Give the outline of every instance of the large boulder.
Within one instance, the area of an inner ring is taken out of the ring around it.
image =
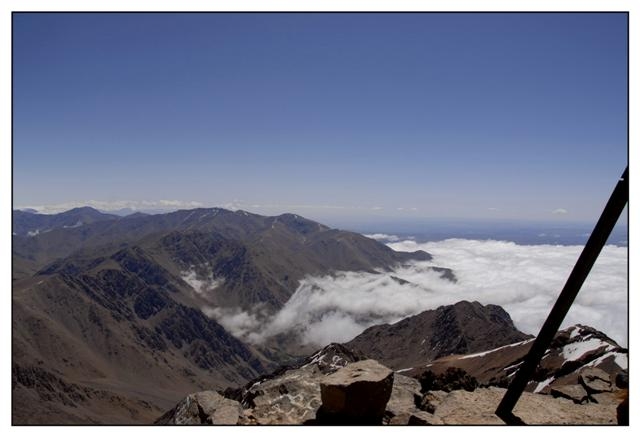
[[[611,392],[613,388],[611,384],[610,375],[600,369],[593,367],[588,367],[581,371],[578,378],[580,383],[590,395],[605,392]]]
[[[348,424],[382,424],[385,408],[391,396],[394,379],[393,371],[373,360],[365,360],[350,364],[334,373],[323,378],[320,385],[322,405],[318,411],[316,418],[319,423]]]
[[[155,422],[158,424],[164,424],[187,425],[195,424],[232,425],[238,424],[242,409],[241,405],[236,401],[225,398],[214,391],[204,391],[189,395],[184,399],[173,409],[168,412]]]
[[[582,404],[589,401],[589,396],[587,392],[582,385],[576,384],[566,385],[551,388],[550,392],[551,396],[556,397],[560,397],[572,400],[575,404]]]

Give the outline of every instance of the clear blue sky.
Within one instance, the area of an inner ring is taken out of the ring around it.
[[[390,217],[439,217],[594,221],[627,162],[627,17],[623,14],[17,14],[13,16],[14,207],[88,201],[196,201],[206,206],[233,203],[257,213],[297,212],[316,219]]]

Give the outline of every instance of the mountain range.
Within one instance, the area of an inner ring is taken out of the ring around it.
[[[86,207],[51,216],[14,210],[13,240],[12,333],[13,420],[17,423],[76,423],[149,421],[186,392],[205,387],[222,387],[252,379],[292,357],[289,353],[266,347],[260,350],[233,337],[225,328],[202,312],[203,306],[250,309],[260,305],[268,312],[281,308],[306,275],[328,274],[337,270],[372,271],[412,259],[428,260],[431,256],[425,252],[403,253],[358,234],[330,228],[291,213],[270,217],[217,208],[186,210],[156,215],[113,216]]]
[[[532,336],[518,330],[507,312],[499,306],[465,301],[428,310],[393,323],[371,326],[347,343],[329,345],[310,355],[294,333],[281,334],[261,344],[250,344],[228,331],[210,309],[275,313],[286,304],[306,277],[346,271],[375,272],[413,261],[430,261],[431,255],[423,251],[399,252],[360,234],[331,228],[291,213],[270,217],[218,208],[205,208],[158,214],[111,215],[89,208],[79,208],[51,216],[30,211],[13,211],[12,268],[12,419],[14,424],[230,423],[253,424],[315,423],[323,417],[320,413],[322,379],[354,363],[364,363],[353,373],[367,376],[367,371],[396,375],[383,423],[459,423],[446,410],[461,407],[456,401],[467,399],[464,409],[498,395],[514,376],[532,342]],[[558,333],[527,391],[589,404],[587,409],[572,411],[571,420],[588,410],[597,423],[610,423],[614,400],[592,394],[583,374],[587,369],[609,383],[628,368],[626,350],[597,330],[580,325]],[[440,387],[483,387],[471,403],[463,393],[450,397],[425,391],[425,382]],[[456,273],[445,266],[430,267],[444,278],[455,283]],[[437,417],[428,412],[435,402],[445,406]],[[598,400],[608,405],[606,411],[591,405]],[[477,420],[491,422],[484,411]],[[548,416],[539,423],[554,423]]]

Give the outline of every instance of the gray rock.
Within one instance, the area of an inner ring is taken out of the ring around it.
[[[560,397],[572,400],[575,404],[581,404],[589,401],[589,396],[587,392],[582,385],[574,384],[570,385],[564,385],[556,387],[551,387],[550,394],[554,397]]]
[[[396,373],[394,377],[393,386],[390,399],[387,404],[384,416],[383,424],[400,425],[407,425],[412,412],[418,411],[417,406],[422,398],[420,391],[420,384],[418,380]]]
[[[316,417],[319,423],[368,424],[381,424],[386,406],[391,396],[394,379],[393,371],[373,360],[365,360],[350,364],[330,375],[323,378],[320,385],[322,405]]]
[[[314,365],[303,368],[287,371],[277,378],[258,383],[249,391],[256,394],[252,401],[254,405],[251,411],[251,416],[247,418],[248,423],[253,423],[265,425],[280,424],[300,424],[315,418],[317,410],[321,406],[319,381],[324,375]]]
[[[587,393],[592,394],[612,391],[610,376],[602,370],[598,368],[589,367],[582,370],[579,374],[578,379],[580,383],[585,389]]]
[[[184,399],[172,410],[157,422],[163,424],[189,425],[192,424],[214,424],[234,425],[238,423],[242,410],[241,405],[236,401],[225,398],[214,391],[204,391],[189,395]]]
[[[411,412],[417,409],[416,406],[416,398],[421,398],[420,388],[420,384],[418,380],[395,373],[391,395],[386,407],[385,415],[396,416],[404,412]]]

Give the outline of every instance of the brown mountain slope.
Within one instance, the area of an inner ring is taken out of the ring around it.
[[[443,356],[483,351],[530,338],[532,337],[517,330],[508,314],[501,307],[494,305],[483,305],[477,302],[462,301],[454,305],[442,306],[434,310],[429,310],[414,316],[406,318],[392,325],[379,325],[369,328],[345,345],[396,370],[423,365]]]
[[[13,419],[16,424],[35,420],[41,423],[64,423],[66,417],[74,422],[110,421],[129,423],[145,419],[147,414],[172,403],[183,392],[185,385],[195,388],[226,385],[231,381],[242,382],[265,371],[267,362],[198,310],[180,303],[175,297],[179,292],[175,278],[147,258],[141,249],[125,249],[83,271],[44,274],[14,283],[13,298]],[[39,399],[39,409],[49,413],[33,417],[31,410],[22,408],[31,399]],[[72,409],[59,416],[54,413],[62,408]]]

